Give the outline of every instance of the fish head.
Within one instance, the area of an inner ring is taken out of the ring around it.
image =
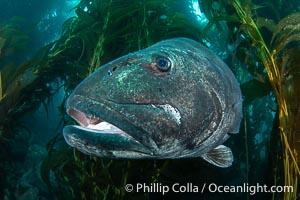
[[[66,108],[68,114],[78,122],[81,126],[65,126],[64,131],[64,136],[67,142],[81,151],[96,156],[112,158],[176,158],[191,154],[198,148],[209,149],[210,145],[204,148],[200,147],[202,143],[213,135],[221,126],[225,102],[220,101],[220,96],[213,90],[215,71],[211,66],[207,52],[203,46],[191,40],[184,38],[177,38],[163,41],[145,49],[124,56],[102,66],[79,84],[67,100]],[[223,127],[222,132],[213,138],[217,141],[225,138],[223,132],[228,132],[229,127]]]

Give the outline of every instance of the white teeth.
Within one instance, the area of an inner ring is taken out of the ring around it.
[[[87,128],[96,130],[109,133],[114,133],[121,134],[125,132],[115,126],[107,122],[100,122],[100,123],[93,125],[94,124],[90,124],[87,126],[85,127]]]
[[[107,122],[103,121],[97,124],[90,124],[83,129],[91,129],[95,131],[97,133],[115,134],[121,135],[125,137],[132,138],[132,137],[122,130],[115,126]]]

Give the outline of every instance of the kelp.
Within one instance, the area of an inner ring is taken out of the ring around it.
[[[296,199],[297,195],[297,184],[300,173],[298,163],[299,165],[299,145],[296,144],[300,137],[299,132],[299,120],[300,104],[299,87],[300,83],[299,79],[300,69],[298,55],[299,57],[300,48],[299,44],[300,40],[300,13],[295,13],[291,14],[280,21],[275,28],[271,42],[272,48],[267,46],[257,26],[251,17],[251,15],[244,10],[238,1],[234,0],[233,4],[241,20],[241,24],[243,24],[243,31],[247,33],[251,39],[253,45],[256,49],[266,69],[267,74],[278,104],[278,111],[280,135],[283,149],[284,179],[284,185],[293,186],[293,192],[289,192],[284,193],[284,199]]]
[[[0,103],[3,98],[3,94],[2,83],[2,74],[0,70]]]
[[[1,57],[2,54],[2,50],[6,42],[6,39],[1,37],[0,38],[0,59],[2,56]]]
[[[286,192],[283,196],[284,199],[295,199],[298,195],[297,184],[300,173],[299,168],[299,152],[300,148],[299,141],[299,125],[300,95],[299,87],[300,61],[299,57],[300,49],[300,14],[296,12],[291,14],[290,12],[299,6],[294,0],[285,5],[280,1],[274,1],[256,5],[249,1],[240,1],[234,0],[229,2],[221,1],[200,1],[204,12],[210,21],[204,30],[206,31],[216,24],[217,26],[221,21],[226,21],[231,30],[232,40],[236,47],[234,57],[247,64],[246,66],[247,72],[251,74],[252,79],[246,82],[241,85],[242,91],[245,98],[244,102],[245,118],[250,111],[247,107],[254,99],[269,95],[275,95],[278,106],[276,113],[279,120],[274,119],[273,129],[270,142],[271,150],[270,155],[274,160],[270,163],[274,164],[272,171],[275,185],[281,184],[293,186],[294,190],[290,193]],[[273,199],[278,195],[273,194]],[[267,8],[269,12],[264,12]],[[276,20],[281,20],[279,21],[276,25]],[[244,123],[246,128],[248,123]],[[282,147],[282,151],[277,150]],[[279,133],[277,137],[277,129]]]
[[[283,150],[284,156],[285,178],[285,185],[292,185],[294,188],[294,193],[285,194],[284,198],[287,199],[296,198],[297,194],[297,182],[300,175],[299,165],[300,159],[299,155],[300,149],[299,143],[300,137],[300,125],[299,121],[300,111],[300,89],[299,91],[300,82],[299,78],[300,72],[300,62],[299,58],[300,48],[300,13],[293,13],[280,21],[277,26],[274,32],[271,43],[273,49],[271,55],[274,62],[278,69],[276,88],[275,92],[279,106],[279,113],[281,137],[284,149]]]
[[[50,141],[48,147],[47,147],[49,155],[43,162],[41,166],[41,176],[44,181],[52,192],[55,192],[56,197],[63,199],[67,198],[72,199],[80,198],[81,199],[89,199],[92,197],[98,197],[95,199],[124,199],[129,195],[123,189],[127,183],[131,183],[143,181],[152,183],[157,176],[156,172],[163,162],[156,164],[156,161],[141,161],[135,162],[124,160],[120,160],[98,159],[94,157],[84,155],[75,149],[67,148],[58,149],[52,147],[64,139],[60,133]],[[138,193],[134,194],[128,193],[136,197],[137,199],[146,197],[143,193]],[[142,180],[139,174],[143,174]]]
[[[24,19],[20,17],[12,17],[11,19],[0,25],[0,65],[1,69],[0,92],[0,129],[7,133],[9,132],[4,130],[3,126],[10,127],[9,123],[12,118],[10,114],[13,113],[13,108],[17,106],[19,98],[22,94],[21,91],[25,88],[29,86],[35,79],[38,76],[34,74],[34,67],[29,66],[27,60],[20,64],[18,60],[23,56],[21,56],[28,47],[31,40],[29,34],[33,27],[33,25]],[[19,104],[20,108],[23,104]]]
[[[2,58],[7,56],[11,56],[22,51],[28,47],[30,40],[30,36],[29,34],[32,29],[34,25],[24,19],[20,17],[12,17],[11,19],[6,22],[2,24],[0,24],[0,58]]]
[[[64,24],[61,38],[45,47],[40,60],[40,67],[35,72],[42,83],[49,82],[51,77],[59,77],[63,80],[66,93],[65,100],[73,88],[84,78],[101,65],[111,60],[130,52],[144,48],[156,42],[171,37],[186,36],[200,40],[200,26],[194,21],[188,19],[192,13],[177,11],[175,6],[184,5],[185,1],[176,2],[169,0],[163,2],[157,0],[145,1],[134,0],[130,1],[112,0],[96,0],[92,1],[82,1],[74,8],[77,16],[69,19]],[[43,162],[41,168],[41,176],[50,189],[61,198],[75,198],[88,199],[92,196],[96,196],[102,199],[110,198],[117,199],[123,199],[128,195],[123,188],[127,182],[141,182],[141,177],[136,175],[143,172],[143,181],[152,182],[157,178],[157,170],[164,162],[148,161],[112,161],[86,156],[69,147],[61,148],[59,144],[62,138],[61,132],[54,140],[49,142],[48,151],[48,156]],[[63,123],[73,123],[65,114],[64,107],[61,105]],[[135,195],[138,199],[146,196],[141,193]],[[42,78],[47,75],[47,79]]]
[[[222,30],[225,21],[228,25],[231,39],[229,42],[236,47],[233,58],[248,64],[242,69],[251,75],[252,79],[243,82],[241,86],[244,97],[245,116],[244,123],[244,142],[238,142],[236,146],[246,144],[246,168],[235,167],[232,171],[242,174],[246,172],[247,182],[251,176],[250,157],[250,142],[246,140],[250,135],[251,128],[259,126],[259,120],[265,120],[263,115],[257,116],[255,123],[248,117],[250,110],[247,106],[257,99],[267,96],[274,91],[279,103],[278,122],[274,121],[274,133],[280,125],[284,159],[281,161],[281,154],[277,154],[275,170],[270,172],[274,179],[274,183],[280,182],[281,178],[279,162],[284,161],[286,184],[296,185],[297,180],[296,169],[298,160],[299,138],[295,133],[299,133],[299,124],[297,120],[300,116],[298,107],[299,97],[299,69],[298,26],[298,14],[292,15],[284,19],[275,26],[281,13],[277,8],[285,9],[277,1],[273,4],[255,5],[248,1],[243,1],[242,7],[237,1],[230,2],[221,0],[199,1],[202,9],[209,21],[203,31],[197,21],[192,19],[191,12],[183,12],[186,1],[158,0],[141,1],[137,0],[126,1],[122,0],[82,0],[74,9],[77,15],[69,19],[64,23],[61,38],[43,47],[31,61],[22,64],[12,80],[4,80],[2,87],[3,96],[2,100],[13,98],[13,103],[5,107],[5,114],[0,115],[1,120],[0,124],[5,122],[4,128],[13,127],[8,125],[19,117],[21,113],[32,111],[56,92],[49,86],[54,81],[60,79],[65,90],[65,97],[60,109],[62,113],[62,125],[74,123],[66,114],[64,108],[65,101],[70,93],[80,81],[100,66],[114,59],[130,52],[144,48],[158,41],[171,37],[185,36],[200,41],[204,38],[210,38],[207,34],[212,27]],[[48,144],[48,155],[41,165],[41,176],[51,191],[61,199],[69,199],[73,198],[88,199],[93,196],[103,199],[126,199],[130,195],[137,199],[142,198],[150,199],[149,194],[138,193],[126,193],[123,189],[126,183],[166,181],[166,183],[173,183],[179,180],[183,182],[187,180],[184,173],[181,178],[169,171],[174,167],[181,173],[180,163],[189,167],[190,177],[194,177],[196,183],[199,178],[195,173],[207,176],[207,172],[198,172],[202,164],[199,160],[187,162],[194,165],[186,165],[184,161],[179,162],[173,161],[113,161],[87,156],[65,145],[62,135],[58,133]],[[264,34],[259,31],[264,28],[274,32],[270,47],[265,44]],[[262,15],[259,11],[271,6],[275,17],[270,19]],[[275,137],[272,148],[281,147],[278,144],[280,137]],[[2,57],[8,41],[2,40]],[[287,199],[297,193],[285,194]],[[242,160],[242,156],[238,155],[237,160]],[[209,176],[213,176],[213,170]],[[18,51],[7,51],[14,53]],[[277,97],[278,90],[280,98]],[[0,110],[5,106],[0,106]]]
[[[196,23],[185,23],[189,18],[190,13],[183,14],[169,9],[174,5],[175,8],[180,2],[168,1],[163,4],[156,0],[141,2],[136,0],[130,1],[126,1],[116,0],[112,1],[104,0],[96,0],[92,1],[82,1],[74,8],[77,16],[69,19],[64,23],[63,27],[62,36],[56,41],[44,47],[36,57],[37,61],[37,66],[34,72],[39,76],[35,83],[44,84],[48,83],[57,78],[62,79],[68,91],[74,88],[81,80],[92,72],[98,67],[109,61],[125,54],[148,46],[159,40],[170,37],[188,35],[195,38],[200,38],[197,33],[200,30]]]

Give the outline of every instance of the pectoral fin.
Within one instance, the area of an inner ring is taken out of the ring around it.
[[[230,167],[231,166],[233,161],[233,157],[232,152],[230,148],[223,145],[220,145],[218,146],[205,154],[204,153],[201,157],[208,162],[216,166],[224,168],[226,167]]]

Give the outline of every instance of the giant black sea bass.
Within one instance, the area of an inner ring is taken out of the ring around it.
[[[146,159],[174,159],[200,157],[213,164],[220,167],[227,167],[231,165],[233,160],[231,149],[221,144],[232,134],[238,133],[242,114],[242,97],[238,82],[232,72],[223,61],[198,42],[185,38],[174,38],[159,42],[147,48],[124,56],[104,65],[80,83],[70,96],[66,104],[67,113],[78,122],[80,126],[72,125],[66,126],[63,131],[64,137],[68,144],[87,154],[105,158]]]

